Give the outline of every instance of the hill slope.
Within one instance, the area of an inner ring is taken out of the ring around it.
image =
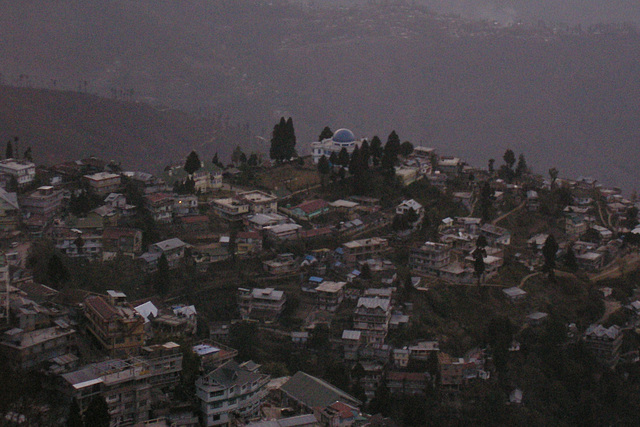
[[[540,173],[555,165],[563,176],[587,175],[631,190],[640,179],[634,160],[640,156],[640,42],[638,32],[609,32],[603,29],[533,26],[502,28],[432,14],[416,5],[367,2],[359,7],[318,9],[297,7],[283,0],[185,0],[180,2],[87,0],[64,2],[14,2],[5,6],[0,18],[0,57],[0,72],[6,83],[72,89],[86,81],[87,90],[107,96],[134,90],[138,99],[170,105],[181,110],[223,112],[237,123],[250,123],[252,133],[268,139],[272,126],[282,114],[293,116],[301,153],[325,125],[351,128],[358,137],[378,134],[384,138],[395,128],[402,139],[434,146],[443,154],[457,154],[477,165],[484,165],[490,157],[500,160],[506,148],[525,153],[530,165]]]
[[[31,145],[36,162],[47,164],[94,155],[109,160],[121,161],[124,167],[156,171],[173,161],[182,161],[191,149],[196,149],[203,158],[211,158],[217,150],[223,160],[229,157],[231,146],[248,138],[248,133],[240,128],[226,125],[219,120],[197,118],[176,110],[156,108],[140,103],[111,100],[83,93],[0,86],[0,144],[15,136],[19,136],[20,151]]]

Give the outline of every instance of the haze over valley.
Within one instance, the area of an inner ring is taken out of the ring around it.
[[[394,128],[403,140],[436,147],[441,154],[455,154],[476,165],[484,165],[489,158],[500,159],[506,147],[526,154],[529,164],[540,174],[555,165],[563,176],[588,175],[631,191],[640,177],[633,161],[640,153],[640,38],[633,24],[639,22],[638,6],[632,2],[609,2],[605,11],[593,1],[549,6],[548,2],[485,2],[489,9],[511,16],[495,23],[490,20],[501,18],[468,9],[471,2],[440,2],[429,0],[408,5],[357,4],[349,7],[317,7],[319,3],[196,1],[181,2],[129,1],[35,2],[5,4],[0,19],[0,53],[4,59],[0,67],[4,84],[86,92],[124,101],[140,101],[228,122],[248,131],[232,141],[225,139],[218,151],[229,153],[237,143],[247,150],[267,152],[271,129],[281,115],[293,117],[301,153],[325,125],[350,128],[359,136],[388,135]],[[2,127],[0,136],[29,135],[15,120]],[[171,144],[185,144],[171,156],[187,152],[193,146],[172,139]],[[463,17],[437,16],[432,11],[461,13]],[[120,142],[102,140],[101,144],[121,150]],[[33,145],[44,144],[46,139],[32,141]],[[489,21],[469,21],[467,17]],[[624,20],[632,24],[612,24]]]

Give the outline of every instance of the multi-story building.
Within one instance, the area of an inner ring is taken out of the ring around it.
[[[170,224],[173,220],[174,197],[172,195],[164,193],[153,193],[144,197],[144,207],[149,212],[156,223],[163,224]]]
[[[278,254],[276,258],[271,260],[263,261],[263,267],[265,272],[269,273],[273,275],[280,275],[289,274],[297,271],[299,266],[294,255],[290,253],[285,253],[283,254]]]
[[[37,190],[26,196],[20,198],[20,205],[23,211],[27,212],[33,215],[39,215],[48,219],[56,215],[61,209],[63,198],[63,192],[51,186],[40,186]]]
[[[0,231],[13,231],[18,228],[20,215],[20,209],[18,201],[17,194],[8,192],[1,188],[0,189]]]
[[[74,258],[84,258],[90,260],[101,260],[103,253],[102,233],[96,232],[89,230],[85,232],[76,229],[72,229],[64,227],[58,227],[53,230],[52,235],[54,239],[56,249],[68,256]]]
[[[383,344],[388,332],[391,315],[391,304],[389,299],[374,297],[362,297],[358,299],[357,306],[354,312],[354,329],[361,332],[367,344]]]
[[[351,330],[343,330],[342,339],[341,341],[343,346],[344,356],[344,360],[358,360],[359,355],[359,351],[362,345],[362,340],[361,342],[362,335],[361,331]]]
[[[440,381],[442,387],[447,388],[456,389],[467,383],[468,379],[467,371],[474,368],[473,363],[465,361],[465,359],[453,357],[446,353],[440,352],[438,354]]]
[[[386,384],[391,394],[414,395],[418,395],[425,394],[427,387],[429,378],[427,373],[419,372],[396,372],[392,371],[387,373],[386,378]]]
[[[427,361],[432,354],[437,354],[439,351],[439,341],[421,341],[416,344],[408,347],[410,358],[417,360],[423,361]]]
[[[87,183],[90,192],[99,196],[105,196],[113,192],[115,192],[121,187],[121,177],[120,175],[107,172],[101,172],[90,175],[84,175],[83,179],[85,183]]]
[[[28,331],[18,328],[11,329],[5,332],[3,339],[0,343],[0,349],[4,354],[9,364],[16,368],[25,369],[33,368],[42,363],[57,357],[66,355],[75,352],[76,342],[76,331],[63,322],[57,322],[62,326],[56,326]]]
[[[485,237],[489,246],[506,246],[510,245],[511,239],[511,233],[507,229],[490,224],[487,223],[482,226],[479,233]]]
[[[149,246],[149,253],[156,254],[164,254],[167,260],[169,268],[173,268],[177,267],[180,261],[184,258],[187,245],[186,243],[177,238],[172,238],[159,242],[155,243]]]
[[[236,250],[238,255],[252,254],[260,252],[262,248],[263,239],[260,233],[256,231],[247,231],[245,232],[238,232],[236,236]]]
[[[619,359],[619,352],[622,342],[623,334],[620,328],[616,325],[606,328],[600,324],[592,324],[586,330],[583,337],[585,347],[591,351],[599,362],[609,367],[614,367],[617,363]]]
[[[451,248],[449,245],[427,241],[421,246],[411,248],[409,258],[409,265],[413,272],[420,274],[437,274],[439,270],[447,265],[451,262]]]
[[[197,214],[198,212],[198,200],[197,196],[190,194],[185,195],[179,195],[175,196],[174,201],[173,213],[175,217]]]
[[[216,214],[223,219],[232,222],[237,221],[241,221],[244,215],[248,214],[250,210],[250,206],[247,202],[239,200],[235,198],[219,198],[211,201],[211,207]]]
[[[266,321],[273,321],[281,314],[284,309],[286,300],[286,296],[284,292],[270,288],[255,288],[251,289],[243,288],[238,288],[238,303],[242,317],[247,318],[251,318]]]
[[[23,187],[34,181],[35,177],[35,164],[24,160],[21,161],[13,159],[8,159],[0,161],[0,173],[6,174],[15,178],[19,187]]]
[[[142,231],[131,228],[106,228],[103,233],[102,240],[104,252],[120,253],[129,256],[133,256],[140,253],[142,248]]]
[[[237,195],[238,200],[249,205],[250,212],[254,214],[273,214],[277,213],[278,207],[277,199],[276,197],[261,191],[254,190],[252,191],[244,192]]]
[[[137,355],[144,342],[144,319],[131,305],[126,302],[126,294],[110,290],[106,297],[95,295],[89,296],[84,300],[85,310],[85,316],[87,320],[87,330],[110,355]]]
[[[316,303],[319,309],[331,312],[335,312],[344,298],[344,289],[346,285],[346,282],[341,282],[325,281],[315,288],[316,294]]]
[[[230,425],[256,416],[267,394],[265,387],[270,378],[254,369],[249,368],[256,364],[248,363],[240,365],[234,361],[230,361],[200,378],[196,382],[196,395],[200,402],[203,419],[203,425],[207,426]]]
[[[373,258],[383,253],[388,250],[388,243],[387,239],[376,237],[371,238],[356,240],[345,243],[342,246],[344,259],[345,263],[351,266],[355,266],[360,261],[364,261],[368,259]]]
[[[169,342],[164,344],[145,348],[143,356],[124,360],[113,359],[84,366],[81,369],[61,375],[61,392],[69,399],[75,399],[78,403],[80,410],[84,411],[95,396],[103,396],[107,404],[112,426],[129,426],[149,420],[150,411],[155,399],[151,389],[171,387],[178,383],[182,369],[182,355],[178,344]]]

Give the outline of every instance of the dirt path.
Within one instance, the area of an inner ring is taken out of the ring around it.
[[[524,201],[518,206],[512,210],[506,213],[495,219],[491,222],[494,225],[503,220],[512,214],[520,210],[526,205],[526,201]]]
[[[601,324],[605,322],[611,314],[618,310],[621,306],[621,303],[617,301],[604,301],[605,307],[605,312],[602,317],[598,320],[597,324]]]
[[[522,289],[527,280],[531,278],[539,275],[543,273],[540,272],[535,272],[526,276],[521,280],[519,285],[517,287]]]

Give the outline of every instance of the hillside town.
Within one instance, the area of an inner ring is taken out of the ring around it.
[[[563,425],[565,417],[588,412],[594,424],[623,424],[638,412],[640,299],[638,283],[640,233],[637,198],[586,177],[566,178],[556,168],[539,175],[511,150],[484,166],[470,165],[453,154],[401,141],[394,130],[384,144],[379,138],[357,138],[349,129],[324,129],[317,141],[296,143],[291,118],[274,127],[269,157],[236,149],[227,165],[217,158],[201,160],[195,151],[156,175],[93,157],[39,166],[8,143],[0,168],[0,325],[0,364],[5,380],[0,407],[5,425],[216,426],[387,426],[483,424],[490,413],[495,425],[517,425],[524,420]],[[609,406],[586,409],[600,393],[609,394]],[[564,380],[572,377],[574,390]]]

